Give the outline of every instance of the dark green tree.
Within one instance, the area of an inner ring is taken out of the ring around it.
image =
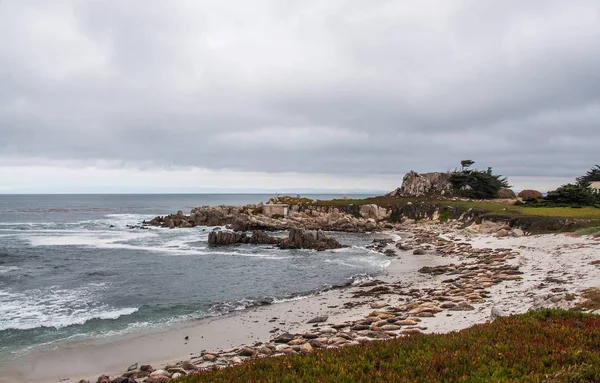
[[[492,168],[488,167],[486,171],[474,170],[464,170],[451,173],[450,181],[453,187],[454,192],[459,195],[467,198],[478,199],[488,199],[497,198],[499,189],[504,187],[509,188],[510,186],[506,178],[492,173]],[[473,165],[473,161],[467,160],[471,162],[468,166]],[[462,166],[464,161],[460,161]]]
[[[566,184],[553,191],[550,191],[544,199],[547,206],[592,206],[598,202],[598,196],[592,192],[587,184]]]
[[[471,166],[475,163],[473,160],[462,160],[461,163],[461,170],[463,170],[463,171]]]
[[[578,185],[583,186],[589,186],[590,182],[600,181],[600,165],[596,165],[590,169],[585,175],[581,176],[576,179]]]

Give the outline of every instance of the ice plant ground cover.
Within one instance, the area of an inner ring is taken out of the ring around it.
[[[328,350],[321,350],[308,354],[258,359],[230,368],[203,372],[178,380],[182,383],[217,382],[431,382],[439,381],[450,382],[596,382],[600,381],[600,316],[573,311],[546,310],[497,319],[491,323],[476,325],[461,331],[444,334],[418,335],[387,341],[379,341],[357,346]]]

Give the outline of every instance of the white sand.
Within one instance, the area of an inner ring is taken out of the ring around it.
[[[17,382],[77,382],[84,377],[94,382],[100,374],[118,375],[132,363],[151,364],[156,367],[180,360],[186,360],[198,355],[203,350],[224,350],[261,341],[266,343],[274,335],[268,331],[278,328],[277,334],[287,331],[294,333],[301,332],[312,327],[307,321],[318,315],[329,315],[328,323],[339,323],[363,318],[372,309],[367,305],[344,310],[343,303],[361,301],[350,296],[357,289],[350,287],[309,298],[250,309],[233,315],[197,321],[151,333],[130,335],[98,340],[61,344],[58,348],[37,351],[0,367],[0,383]],[[503,282],[490,288],[491,296],[484,304],[474,305],[477,310],[461,312],[441,312],[433,318],[423,318],[422,325],[428,328],[426,332],[446,332],[461,329],[488,320],[491,308],[496,305],[509,313],[523,313],[529,309],[534,295],[548,293],[556,287],[575,293],[586,287],[600,286],[600,267],[591,265],[591,261],[600,260],[600,241],[587,237],[574,238],[564,235],[543,235],[517,238],[497,238],[489,236],[478,236],[469,241],[477,248],[511,248],[521,253],[513,262],[519,264],[523,279]],[[457,258],[436,256],[431,254],[418,256],[405,252],[400,257],[392,259],[385,275],[377,278],[389,283],[398,282],[419,289],[437,286],[448,276],[434,276],[416,272],[423,266],[434,266],[458,261]],[[400,304],[397,297],[387,295],[385,300],[392,305]],[[565,283],[543,282],[548,277],[560,279]],[[366,302],[371,302],[373,298],[362,298]],[[183,339],[189,335],[189,342]],[[277,318],[273,323],[268,321]]]

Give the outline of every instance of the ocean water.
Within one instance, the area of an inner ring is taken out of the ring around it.
[[[266,201],[271,195],[0,195],[0,362],[4,362],[42,345],[92,337],[102,337],[150,329],[178,322],[228,313],[268,302],[274,303],[318,293],[363,278],[382,274],[388,262],[385,256],[364,248],[374,238],[369,234],[332,234],[349,248],[322,252],[303,250],[282,250],[267,246],[244,245],[213,248],[207,245],[208,233],[213,227],[197,227],[189,229],[130,229],[126,225],[138,225],[144,220],[182,210],[186,213],[194,206],[227,204],[238,205]],[[324,195],[312,198],[329,199],[340,196]]]

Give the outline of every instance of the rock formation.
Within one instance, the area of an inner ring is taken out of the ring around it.
[[[343,247],[335,238],[327,237],[322,230],[314,230],[292,229],[291,228],[288,239],[283,241],[278,245],[282,248],[290,248],[313,249],[320,251],[330,249],[334,249]]]
[[[275,231],[297,229],[355,232],[373,231],[383,228],[391,214],[390,210],[373,204],[360,207],[360,213],[358,206],[350,206],[353,210],[344,212],[333,206],[295,205],[290,206],[288,217],[281,218],[269,217],[261,213],[261,206],[251,205],[242,207],[226,206],[205,206],[192,209],[190,215],[186,216],[181,212],[175,215],[160,216],[148,221],[144,221],[143,225],[158,226],[172,228],[202,226],[226,226],[234,231]]]
[[[419,174],[413,171],[409,171],[404,177],[401,187],[387,194],[387,196],[394,197],[417,197],[429,195],[444,195],[449,193],[452,189],[452,185],[450,182],[450,173],[446,173],[436,172]]]
[[[324,232],[320,230],[315,230],[291,229],[288,238],[280,238],[271,236],[263,231],[254,231],[249,238],[245,232],[237,232],[221,230],[216,230],[209,233],[208,241],[209,245],[255,244],[272,244],[285,249],[312,249],[320,251],[330,249],[334,249],[344,247],[334,238],[326,236]]]

